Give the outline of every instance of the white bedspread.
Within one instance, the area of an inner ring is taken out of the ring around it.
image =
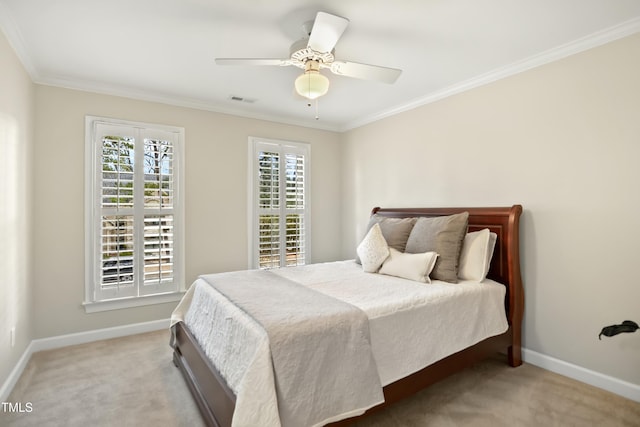
[[[373,273],[364,273],[361,266],[350,260],[273,270],[274,273],[351,304],[363,310],[369,318],[372,348],[383,386],[402,378],[485,339],[505,332],[508,327],[504,306],[506,286],[487,279],[481,283],[470,281],[461,281],[456,284],[434,280],[429,284]]]
[[[360,309],[267,271],[252,270],[203,276],[192,286],[192,301],[183,319],[237,397],[232,426],[318,426],[362,413],[367,409],[384,401],[382,389],[370,345],[368,318]]]
[[[508,327],[504,307],[505,286],[488,280],[481,283],[466,281],[455,284],[437,281],[427,284],[394,277],[363,272],[361,267],[352,261],[335,262],[272,270],[272,273],[359,308],[369,319],[371,345],[381,384],[386,385],[421,369],[447,356],[492,336],[505,332]],[[249,420],[259,416],[259,426],[279,426],[278,408],[261,402],[277,401],[276,390],[268,385],[274,383],[268,352],[269,342],[265,332],[257,322],[199,278],[192,286],[172,315],[172,324],[183,319],[189,328],[237,396],[234,426],[256,424],[236,424],[236,417],[244,423],[245,413]],[[320,424],[356,415],[364,410],[358,410],[318,423]],[[246,370],[267,373],[262,377],[245,377]],[[213,310],[211,299],[222,301]],[[219,342],[226,342],[225,348],[221,349]],[[237,408],[246,406],[240,415]],[[242,388],[246,393],[238,393]]]

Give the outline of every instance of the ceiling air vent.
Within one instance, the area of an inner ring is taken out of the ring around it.
[[[256,101],[256,99],[248,98],[243,97],[234,95],[230,95],[229,98],[230,100],[238,102],[253,103],[257,102]]]

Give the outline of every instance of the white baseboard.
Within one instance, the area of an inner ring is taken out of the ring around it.
[[[70,334],[40,339],[36,339],[32,341],[33,348],[32,351],[35,352],[91,342],[137,334],[164,329],[169,330],[170,320],[168,319],[159,320],[146,322],[107,328]]]
[[[16,365],[0,389],[0,401],[6,401],[25,368],[33,353],[41,351],[102,340],[121,337],[165,329],[169,330],[170,319],[159,320],[88,331],[70,334],[40,339],[34,339],[27,347]]]
[[[603,389],[637,402],[640,402],[640,385],[634,384],[581,367],[528,349],[522,349],[523,359],[525,362],[596,387]]]
[[[27,347],[18,361],[18,362],[5,381],[0,389],[0,402],[5,402],[9,396],[15,385],[25,369],[30,358],[33,353],[33,343],[31,342]]]

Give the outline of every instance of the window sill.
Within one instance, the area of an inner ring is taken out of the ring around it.
[[[180,292],[175,292],[137,297],[132,297],[109,300],[92,302],[82,302],[86,313],[92,313],[136,307],[174,302],[180,301],[186,292],[182,291]]]

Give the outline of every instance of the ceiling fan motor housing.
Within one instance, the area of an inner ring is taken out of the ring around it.
[[[308,43],[309,39],[302,39],[292,44],[290,51],[291,64],[301,68],[305,69],[305,64],[310,60],[316,61],[322,64],[329,65],[335,60],[334,54],[335,50],[328,52],[318,52],[308,47]]]

